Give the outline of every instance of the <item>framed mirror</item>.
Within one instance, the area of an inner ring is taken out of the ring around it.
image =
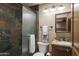
[[[55,32],[70,32],[71,28],[71,12],[66,12],[64,13],[56,14],[55,17]]]

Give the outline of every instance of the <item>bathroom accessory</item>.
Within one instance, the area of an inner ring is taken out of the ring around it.
[[[43,35],[48,35],[48,26],[43,26],[42,29]]]
[[[39,50],[39,52],[37,52],[32,56],[44,56],[47,51],[47,47],[49,44],[50,43],[38,42],[37,42]]]
[[[49,32],[48,34],[49,29],[48,26],[42,26],[41,30],[42,29],[41,37],[42,35],[42,42],[48,42],[48,38]]]
[[[30,34],[29,46],[29,51],[30,53],[34,53],[35,51],[35,35],[34,34]]]

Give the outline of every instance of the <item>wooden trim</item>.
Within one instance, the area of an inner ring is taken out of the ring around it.
[[[36,34],[37,32],[36,36],[37,34],[37,40],[39,37],[39,12],[38,14],[39,10],[37,10],[36,15]],[[39,6],[38,7],[39,9]]]
[[[35,35],[36,41],[35,39],[36,43],[35,42],[36,45],[36,49],[35,49],[37,53],[38,49],[38,45],[37,44],[39,36],[39,16],[38,11],[40,10],[36,10],[36,23],[35,21],[36,31],[35,33],[36,37]]]
[[[74,11],[76,11],[74,10],[74,3],[72,4],[72,46],[74,47],[72,49],[73,49],[72,54],[74,54],[74,56],[79,56],[79,51],[78,51],[79,48],[78,48],[78,46],[76,46],[75,41],[74,42],[75,38],[74,38],[74,29],[76,29],[74,28],[74,22],[75,22],[74,13],[75,13]],[[75,53],[75,54],[74,53]]]
[[[74,46],[74,2],[72,5],[72,46]]]
[[[55,16],[55,33],[57,33],[56,30],[56,13]]]

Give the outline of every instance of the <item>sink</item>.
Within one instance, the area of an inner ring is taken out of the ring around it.
[[[72,47],[72,43],[71,42],[63,41],[58,41],[54,40],[53,42],[52,40],[52,44],[63,46],[70,47]]]

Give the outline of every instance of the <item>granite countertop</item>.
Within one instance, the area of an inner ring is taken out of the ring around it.
[[[71,42],[63,41],[53,40],[51,44],[53,45],[57,45],[67,47],[71,47],[72,49],[72,43]]]

